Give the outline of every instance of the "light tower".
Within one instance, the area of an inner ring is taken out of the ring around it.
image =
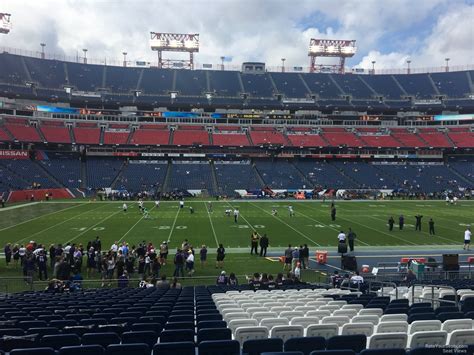
[[[281,58],[282,63],[282,67],[281,72],[285,72],[285,62],[286,58]]]
[[[152,50],[157,51],[158,55],[158,67],[161,68],[180,67],[190,69],[194,69],[194,53],[199,51],[199,34],[188,34],[166,33],[160,33],[150,32],[150,45]],[[174,52],[185,52],[189,53],[189,60],[163,60],[162,53],[163,51]]]
[[[335,65],[323,66],[331,68],[331,72],[344,73],[345,69],[345,59],[353,56],[356,52],[355,40],[342,40],[320,39],[310,39],[310,42],[308,56],[310,56],[310,72],[322,71],[323,64],[316,65],[316,57],[334,57],[339,58],[339,65]]]
[[[87,64],[87,53],[88,49],[82,49],[83,53],[84,51],[83,63],[86,64]]]
[[[41,49],[41,59],[45,59],[45,48],[46,44],[44,43],[40,43]]]
[[[127,52],[123,51],[125,52],[122,52],[122,53],[124,57],[123,63],[123,67],[126,67],[127,66],[126,55],[127,57]]]
[[[375,67],[376,61],[374,60],[370,63],[372,63],[372,75],[376,74],[375,73]]]
[[[221,61],[221,70],[223,71],[225,69],[224,66],[225,56],[222,56],[220,57]]]
[[[449,62],[450,58],[445,58],[446,65],[445,67],[445,71],[448,72],[449,72]]]
[[[11,19],[11,14],[5,13],[0,13],[0,34],[8,34],[10,31],[12,27],[10,17]]]
[[[407,65],[407,74],[410,74],[411,70],[410,68],[411,60],[408,60],[406,61]]]

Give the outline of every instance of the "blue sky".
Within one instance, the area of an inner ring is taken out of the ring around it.
[[[166,32],[200,33],[201,47],[195,59],[199,63],[220,63],[220,56],[226,56],[228,65],[238,68],[243,61],[254,60],[266,62],[270,66],[280,66],[280,58],[285,58],[288,66],[308,66],[307,50],[310,38],[356,39],[359,52],[347,62],[348,66],[370,68],[372,59],[376,61],[377,68],[402,68],[409,57],[415,67],[444,66],[444,58],[449,57],[452,65],[474,64],[474,0],[301,0],[297,1],[277,0],[44,0],[2,0],[0,11],[12,13],[13,29],[9,35],[0,37],[0,45],[34,51],[40,51],[39,42],[47,43],[46,52],[73,57],[83,48],[88,48],[90,58],[120,62],[122,51],[127,51],[129,60],[156,61],[156,54],[150,51],[148,40],[149,31]]]

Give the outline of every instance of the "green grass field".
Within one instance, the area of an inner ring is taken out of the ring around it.
[[[150,212],[150,219],[144,219],[135,202],[128,202],[129,209],[127,213],[122,212],[122,202],[59,201],[46,203],[18,204],[0,210],[0,239],[2,243],[25,244],[32,240],[45,245],[71,242],[85,245],[99,234],[105,251],[115,241],[125,241],[132,245],[136,245],[144,240],[158,245],[164,240],[169,241],[171,253],[186,239],[198,249],[203,243],[208,246],[210,255],[208,265],[203,268],[197,261],[195,277],[184,279],[183,284],[212,284],[220,271],[214,268],[215,250],[219,242],[224,245],[228,253],[224,268],[228,273],[234,272],[239,276],[240,282],[245,282],[243,275],[249,275],[255,272],[264,272],[275,274],[282,271],[282,265],[274,259],[250,256],[250,236],[253,230],[269,235],[270,243],[269,252],[275,256],[281,255],[289,243],[293,245],[308,244],[312,256],[317,249],[335,250],[338,232],[351,227],[357,234],[356,249],[364,249],[411,250],[432,248],[459,249],[463,240],[463,232],[468,224],[474,226],[474,201],[459,201],[456,206],[448,206],[442,201],[398,201],[336,202],[337,212],[336,222],[331,221],[329,204],[318,201],[212,201],[213,213],[209,212],[206,201],[185,201],[185,209],[179,209],[178,202],[162,202],[159,208],[155,208],[153,202],[144,203]],[[22,279],[20,267],[12,265],[8,267],[1,261],[0,266],[0,292],[15,292],[29,289]],[[397,222],[400,213],[406,216],[406,228],[401,232],[396,225],[393,232],[388,232],[387,221],[392,214]],[[302,277],[304,281],[324,282],[326,274],[313,270],[304,270]],[[225,217],[225,209],[239,207],[240,215],[238,223],[234,223],[233,217]],[[414,231],[414,216],[419,213],[424,215],[422,232]],[[428,220],[431,216],[435,220],[436,236],[428,236]],[[87,277],[84,269],[83,274],[93,288],[101,285],[93,280],[99,278],[97,274]],[[172,275],[175,266],[169,263],[161,270],[161,274]],[[289,217],[288,204],[294,206],[295,216]],[[42,289],[46,283],[36,282],[33,288]],[[278,209],[278,216],[272,216],[272,208]],[[195,214],[190,214],[189,205],[194,208]]]
[[[178,209],[178,202],[162,202],[159,208],[155,208],[153,202],[144,203],[150,212],[150,219],[144,219],[135,202],[130,202],[127,214],[122,211],[122,202],[59,202],[41,203],[0,211],[0,240],[4,243],[21,244],[33,240],[44,244],[68,242],[85,245],[97,235],[101,237],[103,248],[107,248],[115,241],[127,241],[131,246],[145,240],[157,244],[166,239],[172,249],[180,245],[185,238],[196,247],[206,244],[212,253],[220,242],[232,253],[242,253],[249,250],[251,233],[254,229],[261,234],[266,233],[270,240],[271,250],[282,250],[290,243],[294,245],[306,243],[312,248],[336,246],[338,230],[346,231],[350,226],[357,234],[358,247],[381,246],[397,246],[410,247],[426,245],[459,245],[463,239],[463,232],[468,224],[474,224],[474,201],[459,201],[456,206],[447,206],[443,201],[398,201],[336,202],[337,216],[335,223],[330,220],[329,204],[318,201],[301,202],[291,201],[212,201],[213,212],[209,212],[205,201],[186,201],[185,209]],[[405,230],[399,231],[396,225],[393,232],[388,232],[387,221],[392,214],[397,222],[400,214],[405,215]],[[236,207],[240,209],[239,223],[234,223],[233,217],[225,217],[224,210]],[[414,231],[414,214],[424,214],[422,233]],[[436,236],[428,236],[428,220],[431,216],[435,220]],[[290,203],[294,208],[296,215],[290,218],[287,207]],[[278,217],[271,214],[272,208],[278,209]],[[190,214],[189,205],[194,208],[195,214]]]

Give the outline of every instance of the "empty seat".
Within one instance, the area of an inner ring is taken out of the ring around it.
[[[82,345],[78,346],[72,346],[62,347],[59,351],[59,355],[100,355],[104,354],[105,351],[103,347],[99,345]]]
[[[203,329],[199,330],[197,336],[197,340],[198,344],[203,341],[218,340],[231,340],[232,338],[232,333],[230,329],[226,328],[206,328],[208,329]]]
[[[200,321],[202,322],[198,322],[197,324],[198,332],[200,329],[209,328],[227,328],[227,323],[224,321]]]
[[[268,328],[259,326],[253,326],[251,327],[239,327],[235,330],[234,339],[238,341],[242,345],[245,341],[252,340],[263,339],[267,339],[269,334]]]
[[[278,316],[279,315],[274,312],[256,312],[252,314],[252,318],[257,320],[259,323],[262,319],[267,318],[277,318]],[[283,317],[285,316],[281,315],[279,316]]]
[[[194,342],[194,330],[187,329],[189,330],[163,330],[160,336],[160,343],[173,342]]]
[[[459,330],[455,330],[448,334],[447,341],[447,345],[469,345],[474,344],[474,329],[457,329]]]
[[[129,354],[138,355],[150,355],[150,348],[147,344],[136,342],[138,343],[126,344],[112,344],[107,346],[106,354],[109,355],[131,355]]]
[[[368,347],[370,349],[384,349],[401,348],[405,348],[407,344],[407,339],[408,337],[406,333],[384,333],[380,334],[375,334],[370,337]]]
[[[274,326],[279,325],[289,325],[289,323],[288,319],[284,318],[265,318],[261,320],[259,325],[267,327],[270,331]]]
[[[280,339],[254,339],[252,340],[247,340],[243,343],[242,352],[249,355],[259,355],[264,352],[279,352],[283,351],[283,341]]]
[[[406,353],[405,349],[365,349],[358,354],[360,355],[406,355]]]
[[[467,318],[464,319],[452,319],[444,321],[442,324],[441,330],[445,331],[449,333],[450,333],[455,330],[466,329],[473,329],[473,323],[471,319]]]
[[[47,335],[43,336],[40,340],[40,345],[46,347],[50,347],[57,350],[64,346],[71,346],[80,345],[81,341],[80,337],[75,334],[60,334],[56,335]]]
[[[323,337],[296,337],[287,340],[284,344],[284,348],[285,352],[288,351],[301,351],[305,355],[309,355],[312,351],[325,349],[326,345],[326,339]]]
[[[46,347],[40,347],[42,348],[38,348],[18,349],[14,349],[8,353],[11,355],[57,355],[56,351],[52,348]]]
[[[224,355],[240,355],[240,345],[238,341],[234,340],[216,340],[212,341],[203,341],[199,343],[198,348],[199,355],[213,355],[217,354]]]
[[[45,335],[51,335],[60,334],[60,332],[58,328],[52,327],[40,327],[38,328],[30,328],[27,330],[27,334],[38,334],[39,337],[41,337]]]
[[[410,323],[410,324],[415,321],[426,320],[433,320],[437,319],[437,318],[433,312],[429,313],[419,313],[411,315],[408,318],[408,323]]]
[[[166,355],[195,355],[195,346],[194,341],[190,342],[177,342],[159,343],[154,345],[153,350],[153,354]]]
[[[349,349],[344,349],[346,350],[317,350],[310,353],[310,355],[356,355],[356,353],[354,351]]]
[[[341,327],[345,324],[350,323],[350,318],[345,316],[330,316],[328,317],[323,317],[321,320],[321,324],[336,324],[340,327]]]
[[[97,333],[85,333],[82,337],[82,344],[85,345],[95,345],[93,344],[100,345],[106,347],[111,344],[118,344],[122,341],[121,340],[117,333],[109,332],[101,332]]]
[[[228,325],[231,330],[234,331],[239,327],[243,327],[258,326],[258,321],[254,319],[237,319],[229,321]]]
[[[338,325],[333,323],[329,323],[331,324],[319,324],[311,325],[306,328],[306,332],[305,336],[312,337],[318,336],[319,337],[323,337],[327,339],[334,336],[338,335],[339,329]]]
[[[405,321],[405,323],[408,319],[408,316],[405,314],[385,314],[380,318],[380,322],[378,323],[384,322],[401,321]]]
[[[158,335],[153,331],[132,331],[128,332],[124,332],[121,337],[123,345],[124,344],[139,343],[143,343],[147,344],[150,348],[150,350],[153,346],[153,345],[157,343]]]
[[[431,346],[437,345],[438,346],[445,345],[447,338],[447,332],[443,331],[420,331],[422,332],[417,332],[410,334],[408,342],[408,347],[413,348]]]
[[[360,310],[358,315],[362,316],[363,315],[374,315],[380,317],[383,315],[383,310],[380,308],[365,308]]]
[[[462,312],[442,312],[444,313],[440,313],[435,317],[442,322],[452,319],[460,319],[464,318],[464,313]]]
[[[374,332],[374,325],[371,323],[366,322],[368,323],[348,323],[343,325],[341,331],[341,335],[351,335],[362,334],[368,337],[372,335]]]
[[[292,338],[299,337],[303,337],[304,333],[304,329],[303,326],[299,325],[277,325],[273,327],[272,327],[270,331],[270,337],[273,338],[278,338],[283,340],[283,342],[284,342]]]
[[[189,329],[194,330],[194,323],[192,322],[169,322],[164,325],[164,330],[172,330],[185,329]]]
[[[438,320],[422,320],[418,321],[415,321],[409,325],[409,329],[408,334],[412,334],[416,332],[427,331],[436,331],[441,330],[441,322]]]
[[[403,332],[407,333],[408,331],[409,326],[407,322],[405,321],[394,321],[390,322],[382,322],[377,325],[376,332],[379,333],[394,333]]]
[[[300,325],[306,328],[310,325],[317,324],[319,324],[319,318],[317,317],[294,317],[290,322],[291,325]]]
[[[355,335],[343,335],[332,337],[327,340],[327,350],[337,350],[350,349],[358,353],[359,352],[366,348],[366,344],[367,340],[366,336],[361,334]]]

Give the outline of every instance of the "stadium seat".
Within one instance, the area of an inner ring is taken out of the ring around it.
[[[408,331],[409,326],[407,322],[405,321],[385,321],[379,323],[376,328],[376,333],[395,333],[402,332],[407,333]]]
[[[222,340],[231,340],[232,338],[232,333],[230,329],[226,328],[203,328],[205,329],[200,329],[197,334],[197,342],[198,344],[203,341]]]
[[[361,355],[406,355],[406,353],[405,349],[364,349],[358,354]]]
[[[131,331],[129,332],[124,332],[121,337],[122,341],[122,344],[143,343],[147,344],[148,345],[150,349],[156,344],[158,339],[158,335],[153,331]]]
[[[273,338],[278,338],[283,340],[283,342],[284,342],[292,338],[299,338],[304,336],[304,327],[300,325],[276,325],[271,328],[270,333],[270,337]]]
[[[234,339],[238,341],[241,345],[245,342],[249,340],[253,340],[266,339],[268,338],[269,334],[268,328],[259,326],[247,326],[245,327],[239,327],[235,329],[234,335]]]
[[[176,354],[185,355],[195,355],[195,346],[194,341],[190,342],[179,342],[159,343],[154,345],[153,350],[153,354],[166,355],[178,355]]]
[[[82,344],[85,345],[100,345],[104,347],[104,348],[111,344],[118,344],[122,341],[121,340],[117,333],[109,332],[102,332],[98,333],[85,333],[82,337]]]
[[[339,328],[337,324],[315,324],[307,327],[305,336],[312,337],[323,337],[326,339],[328,339],[334,336],[338,336]]]
[[[356,353],[352,350],[346,349],[348,350],[317,350],[310,353],[310,355],[356,355]]]
[[[194,342],[194,330],[189,329],[185,330],[163,330],[160,336],[160,343],[175,342]]]
[[[454,330],[449,333],[447,339],[447,345],[469,345],[474,344],[474,329],[457,329],[459,330]]]
[[[136,355],[150,355],[150,348],[147,344],[138,342],[137,343],[125,344],[111,344],[107,346],[106,353],[108,355],[127,355],[131,354]]]
[[[200,329],[209,328],[225,328],[227,327],[227,323],[224,321],[202,321],[197,323],[197,328],[199,332]]]
[[[56,351],[52,348],[46,347],[42,347],[40,348],[17,349],[14,349],[8,353],[11,355],[30,355],[28,354],[35,355],[57,355]]]
[[[105,351],[103,347],[99,345],[82,345],[78,346],[70,346],[62,347],[59,351],[59,355],[82,355],[80,354],[89,355],[102,355],[106,352]]]
[[[295,337],[287,340],[284,344],[284,351],[301,351],[305,355],[309,355],[312,351],[317,350],[322,350],[326,348],[326,339],[323,337]]]
[[[249,355],[258,355],[264,352],[279,352],[283,351],[283,341],[280,339],[253,339],[249,340],[243,341],[242,352]]]
[[[203,341],[199,343],[198,347],[198,351],[199,355],[212,355],[216,354],[227,355],[240,355],[240,345],[238,341],[234,340],[214,340],[212,341]]]
[[[418,321],[415,321],[409,325],[409,327],[408,334],[412,334],[416,332],[429,331],[436,331],[441,330],[441,322],[438,320],[422,320]]]
[[[347,323],[342,326],[341,331],[341,335],[351,335],[362,334],[368,337],[372,335],[374,332],[374,325],[371,323]]]
[[[341,335],[332,337],[327,340],[327,350],[339,350],[350,349],[358,353],[359,352],[366,348],[367,339],[365,335],[360,334],[356,335]]]
[[[441,355],[445,354],[445,353],[441,347],[418,347],[420,348],[411,349],[408,353],[408,355]]]
[[[446,344],[447,332],[443,331],[423,331],[419,332],[411,333],[408,339],[408,344],[407,344],[409,348],[415,348],[429,345],[432,346],[441,346]]]
[[[40,338],[40,345],[46,347],[50,347],[57,350],[64,346],[73,346],[80,345],[81,341],[80,337],[75,334],[60,334],[56,335],[46,335]]]
[[[368,347],[370,349],[394,349],[405,348],[407,344],[408,335],[405,333],[384,333],[380,334],[375,334],[370,337]]]

